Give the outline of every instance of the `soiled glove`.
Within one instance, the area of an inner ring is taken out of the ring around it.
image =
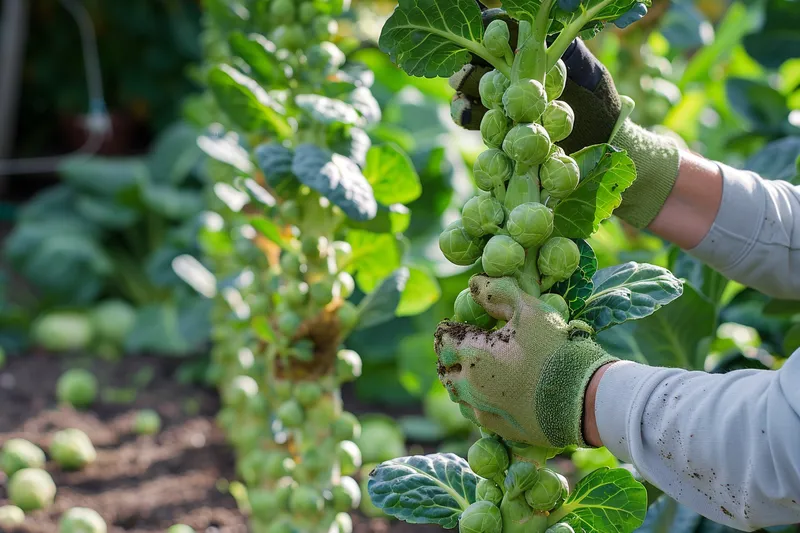
[[[574,124],[572,134],[558,144],[568,155],[594,144],[609,143],[628,152],[636,166],[638,180],[624,193],[621,206],[615,211],[616,215],[639,228],[646,228],[661,210],[677,179],[680,160],[679,149],[673,140],[647,131],[625,118],[631,109],[624,104],[607,69],[591,52],[580,39],[576,39],[561,57],[567,68],[567,82],[563,93],[559,99],[568,103],[574,112]],[[452,118],[465,129],[477,130],[487,110],[481,103],[478,89],[480,80],[491,68],[483,59],[473,57],[472,63],[467,65],[450,79],[450,84],[457,92],[451,107]],[[482,14],[485,27],[493,20],[500,18],[509,22],[512,50],[517,46],[517,25],[500,9],[485,9]]]
[[[491,315],[508,323],[497,331],[489,332],[465,324],[446,321],[440,324],[436,334],[435,348],[439,361],[439,378],[448,391],[452,400],[459,403],[463,414],[474,422],[510,440],[543,447],[558,448],[574,445],[586,446],[582,432],[582,419],[585,389],[595,371],[605,364],[617,360],[604,351],[575,320],[568,325],[554,309],[522,291],[513,278],[493,278],[478,274],[470,280],[470,289],[474,299]]]

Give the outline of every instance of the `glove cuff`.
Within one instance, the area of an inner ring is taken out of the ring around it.
[[[619,360],[610,355],[591,339],[568,342],[554,353],[545,363],[535,393],[535,407],[539,423],[544,435],[553,447],[561,448],[577,444],[581,447],[591,447],[584,441],[582,423],[585,391],[594,373],[605,364]]]
[[[673,139],[647,131],[627,119],[610,143],[616,147],[626,150],[636,165],[637,179],[623,194],[622,203],[615,213],[619,217],[637,228],[646,228],[658,215],[671,192],[677,179],[680,162],[680,152]]]

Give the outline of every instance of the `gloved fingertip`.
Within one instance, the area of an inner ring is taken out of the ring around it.
[[[488,314],[497,319],[510,321],[519,302],[520,289],[516,281],[512,277],[493,278],[483,274],[472,276],[469,283],[470,291],[473,298],[478,304],[486,310]]]

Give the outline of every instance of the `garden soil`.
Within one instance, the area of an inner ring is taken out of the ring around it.
[[[227,481],[234,479],[234,465],[231,453],[214,421],[219,401],[212,390],[176,383],[175,374],[180,362],[172,359],[144,357],[127,357],[115,363],[92,359],[69,358],[35,353],[26,356],[10,358],[6,367],[0,371],[0,445],[10,438],[19,437],[27,439],[46,449],[55,430],[73,427],[86,431],[98,450],[97,460],[82,471],[64,473],[51,461],[46,465],[58,488],[55,504],[48,510],[29,513],[24,524],[12,533],[56,533],[59,516],[72,506],[87,506],[100,513],[109,525],[109,532],[161,533],[174,523],[186,523],[201,533],[247,533],[246,520],[237,509],[235,499],[226,491]],[[54,394],[57,379],[65,369],[78,366],[90,368],[101,383],[100,399],[90,410],[78,412],[68,407],[58,406]],[[354,515],[355,533],[431,533],[441,528],[416,526]],[[158,411],[164,421],[162,430],[157,436],[137,436],[131,429],[136,410],[147,408]],[[0,472],[0,505],[7,505],[6,480]]]

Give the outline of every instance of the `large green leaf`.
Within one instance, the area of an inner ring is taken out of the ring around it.
[[[358,113],[361,117],[360,124],[365,127],[372,126],[380,122],[382,114],[380,105],[368,87],[358,87],[351,92],[347,99],[349,103]]]
[[[398,146],[389,144],[372,147],[367,154],[366,165],[364,169],[364,175],[372,187],[376,201],[386,205],[398,203],[407,204],[417,199],[423,193],[419,178],[411,160]]]
[[[254,151],[255,158],[268,183],[273,186],[278,184],[291,173],[294,154],[290,149],[280,144],[272,142],[262,144],[256,147]]]
[[[281,138],[289,137],[292,133],[292,128],[284,115],[285,111],[282,105],[270,96],[256,81],[228,65],[222,64],[212,69],[208,74],[208,84],[215,97],[218,104],[228,117],[247,132],[272,131]]]
[[[686,507],[681,505],[671,498],[665,495],[661,495],[649,508],[644,522],[641,527],[637,530],[637,533],[696,533],[698,527],[704,518]]]
[[[166,129],[156,140],[153,147],[147,157],[151,180],[178,185],[182,184],[200,164],[203,154],[197,140],[198,134],[197,130],[184,122],[179,122]]]
[[[215,160],[228,165],[245,174],[250,174],[253,166],[249,158],[249,155],[246,149],[240,145],[238,136],[232,133],[224,135],[206,135],[200,136],[197,140],[198,146],[210,157]]]
[[[776,69],[787,60],[798,57],[797,51],[800,47],[800,33],[798,29],[800,25],[800,11],[795,1],[791,0],[767,0],[765,8],[765,20],[760,29],[744,38],[744,46],[749,54],[767,68]]]
[[[577,242],[581,255],[579,266],[569,279],[555,285],[551,291],[563,296],[569,306],[571,318],[577,316],[584,308],[587,300],[592,294],[594,286],[592,279],[597,271],[598,265],[596,256],[591,246],[585,240],[578,240]]]
[[[709,343],[715,334],[717,323],[717,314],[714,304],[695,289],[691,284],[685,283],[682,296],[656,313],[644,319],[614,327],[602,332],[598,336],[598,342],[608,351],[615,356],[645,363],[655,366],[661,366],[703,370]]]
[[[767,179],[791,181],[800,174],[800,167],[797,162],[800,157],[800,136],[793,136],[777,140],[767,144],[745,162],[744,168],[756,172],[762,177]]]
[[[361,125],[362,121],[361,117],[354,107],[350,104],[341,100],[327,97],[315,94],[302,94],[295,97],[295,102],[298,107],[308,113],[314,120],[323,124],[334,124],[338,123],[350,125]]]
[[[683,288],[682,283],[668,270],[654,265],[630,262],[603,269],[597,272],[593,279],[594,291],[577,317],[589,323],[598,331],[631,320],[641,319],[652,314],[681,295]]]
[[[137,353],[153,353],[165,355],[184,355],[197,348],[207,335],[209,325],[207,315],[209,302],[204,303],[198,298],[181,306],[171,303],[155,304],[147,305],[139,309],[134,326],[127,338],[125,349],[130,352]]]
[[[670,269],[676,277],[686,280],[702,294],[718,307],[722,304],[722,300],[725,290],[730,281],[721,274],[702,262],[676,247],[675,247],[671,255],[670,262]]]
[[[598,230],[600,223],[611,216],[612,212],[620,205],[622,193],[632,184],[636,176],[634,164],[627,154],[608,145],[604,144],[587,147],[572,155],[580,167],[581,180],[576,190],[557,204],[554,210],[554,235],[578,239],[586,239]]]
[[[75,157],[66,160],[58,170],[63,180],[83,192],[104,196],[114,196],[135,187],[140,180],[148,179],[149,175],[148,167],[142,159],[136,158],[108,158],[96,156],[91,158]]]
[[[351,272],[355,272],[355,279],[359,287],[363,292],[368,293],[375,289],[383,279],[400,266],[402,258],[401,242],[391,233],[375,233],[363,230],[350,230],[347,235],[346,239],[353,249],[350,261],[346,268]]]
[[[454,454],[447,453],[422,456],[405,457],[382,463],[371,472],[368,484],[369,495],[376,506],[388,514],[409,523],[420,524],[437,524],[447,528],[455,528],[458,524],[458,519],[461,514],[475,499],[475,490],[479,477],[470,470],[466,461]]]
[[[106,197],[99,197],[87,194],[80,194],[75,203],[75,208],[82,216],[103,228],[110,229],[122,229],[130,227],[139,220],[140,213],[132,208],[112,202]]]
[[[398,6],[383,27],[379,42],[380,49],[389,55],[391,60],[412,76],[437,77],[449,77],[470,61],[473,53],[484,57],[489,54],[481,44],[483,37],[483,26],[480,9],[474,0],[453,0],[445,2],[438,0],[400,0]]]
[[[551,517],[551,521],[567,522],[577,531],[588,533],[631,533],[643,523],[647,510],[647,495],[645,487],[635,479],[628,470],[620,468],[615,469],[601,468],[581,479],[562,507],[556,512],[557,520]]]
[[[380,283],[377,288],[365,297],[359,305],[359,321],[356,329],[366,329],[386,322],[393,319],[408,281],[410,274],[407,268],[402,267],[395,270]]]
[[[441,295],[441,289],[435,276],[426,268],[416,266],[408,267],[409,273],[409,278],[396,311],[396,316],[413,316],[424,312],[437,302]]]
[[[527,0],[502,0],[502,8],[512,17],[517,20],[533,23],[536,15],[538,13],[541,2],[539,1]]]
[[[785,96],[770,86],[766,81],[731,77],[726,80],[725,86],[727,98],[731,108],[744,118],[751,126],[762,132],[779,133],[787,131],[791,128],[788,121],[789,111]]]
[[[180,189],[167,185],[147,183],[142,189],[142,197],[146,205],[154,212],[169,219],[176,220],[185,219],[202,211],[205,206],[205,201],[201,192],[189,189]]]
[[[268,40],[262,35],[255,33],[247,35],[237,31],[231,33],[228,38],[232,52],[242,58],[248,64],[256,78],[272,86],[278,83],[285,82],[286,75],[280,62],[275,54],[277,48],[275,44]]]
[[[377,210],[377,204],[371,187],[359,168],[351,159],[338,154],[332,153],[312,144],[301,144],[296,150],[292,165],[292,171],[301,182],[315,190],[327,198],[336,205],[349,217],[355,220],[369,220],[375,217]]]

